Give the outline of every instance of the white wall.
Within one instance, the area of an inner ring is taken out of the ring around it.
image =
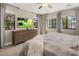
[[[54,13],[49,13],[47,19],[50,20],[53,18],[57,18],[57,13],[56,12]]]
[[[75,16],[75,9],[70,9],[66,10],[60,12],[63,13],[61,15],[62,17],[67,16]],[[53,12],[55,13],[49,13],[47,19],[57,18],[57,12]]]
[[[4,41],[5,45],[6,46],[12,44],[12,30],[6,30],[5,33],[5,43]]]
[[[62,11],[62,17],[67,16],[75,16],[75,10],[73,9],[70,9]]]

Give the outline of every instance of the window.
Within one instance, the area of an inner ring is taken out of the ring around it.
[[[5,30],[14,30],[15,28],[15,15],[11,14],[7,14],[6,12],[5,24]]]
[[[62,27],[63,29],[67,29],[67,23],[68,25],[67,17],[62,17]]]
[[[51,18],[53,19],[49,20],[49,28],[56,28],[56,18]]]
[[[68,28],[71,29],[75,29],[76,25],[75,27],[76,23],[76,18],[77,17],[71,16],[66,17],[68,18]]]
[[[51,20],[49,20],[48,23],[49,26],[47,27],[52,28],[51,24]]]
[[[65,29],[75,29],[76,25],[75,27],[76,23],[76,17],[74,16],[65,16],[67,17],[62,17],[62,28]]]
[[[53,18],[52,21],[52,28],[56,28],[56,18]]]
[[[34,23],[34,28],[38,28],[38,20],[36,20],[32,23]]]

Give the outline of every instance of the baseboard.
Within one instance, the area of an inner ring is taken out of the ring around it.
[[[8,42],[10,43],[6,43],[3,45],[7,46],[12,44],[12,42]]]

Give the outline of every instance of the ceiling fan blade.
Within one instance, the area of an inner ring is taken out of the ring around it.
[[[50,5],[48,5],[49,8],[54,8]]]
[[[37,8],[40,9],[44,6],[40,6],[40,7]]]

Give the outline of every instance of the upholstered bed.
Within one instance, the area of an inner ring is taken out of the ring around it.
[[[78,50],[79,44],[78,36],[74,36],[65,34],[57,33],[50,33],[48,34],[38,35],[32,39],[24,43],[24,45],[22,51],[20,52],[20,56],[78,56],[79,54],[79,50],[78,52],[79,48]]]

